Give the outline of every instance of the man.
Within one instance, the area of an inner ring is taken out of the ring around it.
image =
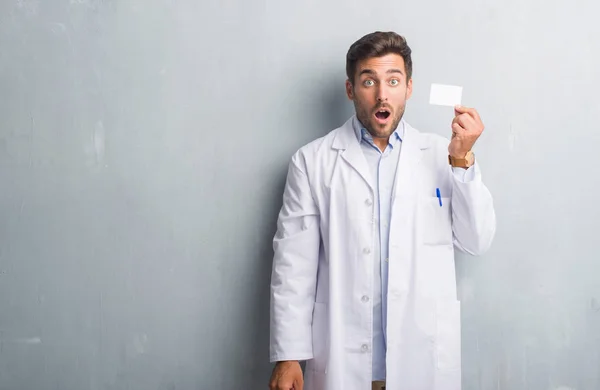
[[[404,38],[392,32],[376,32],[365,36],[351,46],[347,55],[347,95],[354,103],[356,114],[339,128],[299,149],[291,160],[274,242],[275,253],[272,273],[270,361],[276,362],[270,382],[270,390],[455,390],[461,388],[460,321],[460,303],[457,299],[454,260],[454,248],[473,255],[481,254],[489,248],[495,235],[496,221],[492,198],[482,181],[480,168],[472,152],[472,147],[485,128],[475,108],[456,107],[450,141],[437,135],[421,133],[402,120],[406,104],[412,93],[412,70],[411,51]],[[300,364],[306,360],[304,378]]]

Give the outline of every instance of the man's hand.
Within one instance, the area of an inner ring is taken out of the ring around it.
[[[471,150],[476,141],[482,133],[484,129],[484,126],[479,115],[475,109],[461,106],[455,106],[455,116],[452,122],[452,137],[448,149],[450,156],[458,158],[464,158],[467,153]]]
[[[299,361],[280,361],[282,362],[277,362],[273,370],[269,385],[270,390],[303,390],[303,374]]]

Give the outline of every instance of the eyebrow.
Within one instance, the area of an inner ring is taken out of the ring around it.
[[[388,69],[386,72],[387,74],[398,73],[402,75],[404,75],[404,73],[402,70],[395,68],[391,68],[393,69]],[[360,76],[364,74],[374,75],[375,73],[373,70],[369,69],[364,69],[359,73],[359,77]]]

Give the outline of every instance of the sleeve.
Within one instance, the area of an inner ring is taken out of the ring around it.
[[[490,192],[483,182],[479,164],[477,162],[467,170],[461,168],[453,169],[452,180],[453,185],[452,206],[452,225],[455,246],[460,250],[471,255],[480,255],[487,251],[491,246],[496,230],[496,217],[492,197]]]
[[[274,254],[271,279],[270,326],[270,362],[288,360],[308,360],[313,358],[312,341],[312,317],[315,295],[320,243],[319,211],[312,195],[302,158],[296,152],[289,166],[283,197],[283,204],[278,216],[277,229],[273,242]]]
[[[455,178],[461,182],[469,182],[474,180],[475,176],[475,167],[474,165],[466,169],[458,167],[452,167],[453,173],[454,174]]]

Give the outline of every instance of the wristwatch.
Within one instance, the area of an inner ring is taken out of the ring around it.
[[[449,155],[448,157],[449,159],[449,164],[454,167],[468,168],[474,164],[474,159],[475,157],[473,151],[468,151],[464,158],[456,158]]]

